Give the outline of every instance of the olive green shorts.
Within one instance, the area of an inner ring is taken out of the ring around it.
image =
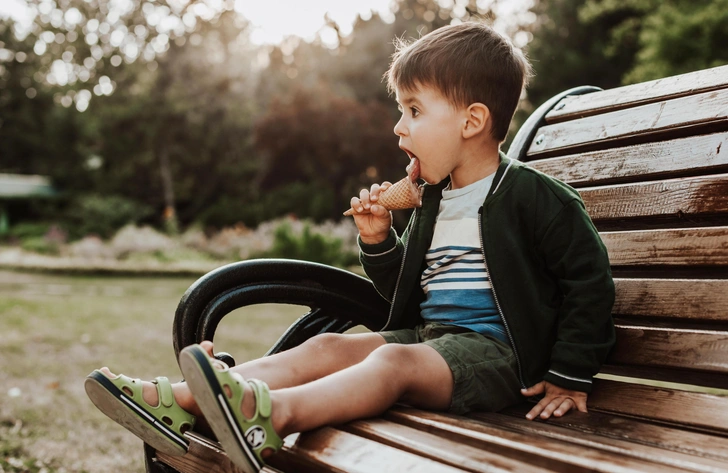
[[[495,411],[526,400],[520,393],[521,388],[516,358],[510,346],[494,338],[458,326],[435,323],[427,323],[411,329],[379,332],[388,343],[412,344],[423,343],[432,347],[444,358],[452,372],[454,384],[449,412],[460,415],[472,410]]]

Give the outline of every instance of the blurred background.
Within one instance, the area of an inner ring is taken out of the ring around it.
[[[341,215],[361,187],[402,177],[408,161],[392,131],[399,114],[381,79],[387,67],[395,38],[416,38],[444,25],[475,19],[488,22],[526,52],[537,72],[518,110],[509,140],[534,107],[566,88],[587,84],[608,88],[728,64],[728,0],[79,0],[0,0],[0,472],[141,471],[141,448],[136,439],[92,409],[83,392],[82,379],[91,369],[106,364],[136,376],[176,375],[170,332],[176,302],[196,277],[224,263],[262,256],[301,258],[349,268],[356,267],[355,226]],[[241,360],[262,354],[302,310],[275,306],[253,311],[242,325],[232,320],[217,342]],[[407,212],[396,212],[395,225],[401,229],[408,219]]]
[[[532,109],[554,94],[573,86],[587,84],[608,88],[723,64],[728,61],[728,0],[374,0],[344,1],[162,0],[3,0],[0,6],[0,126],[0,209],[0,239],[48,254],[69,253],[65,245],[89,236],[107,241],[128,224],[145,225],[167,236],[186,235],[184,246],[218,258],[227,251],[204,243],[224,229],[236,228],[238,234],[286,216],[315,223],[340,221],[351,197],[364,185],[402,177],[407,160],[392,130],[399,114],[381,79],[389,61],[395,37],[414,38],[447,24],[474,19],[486,20],[528,53],[537,73],[522,103],[513,132]],[[75,253],[99,251],[127,256],[134,245],[108,250],[93,239]],[[225,257],[247,257],[251,252],[232,247]],[[396,224],[401,227],[408,217],[400,212]]]

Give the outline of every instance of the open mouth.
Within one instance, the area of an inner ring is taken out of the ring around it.
[[[406,149],[402,148],[407,154],[410,158],[410,162],[406,169],[408,175],[411,181],[415,182],[419,179],[420,175],[420,166],[419,159],[413,153]]]

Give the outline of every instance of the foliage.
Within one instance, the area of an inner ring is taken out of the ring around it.
[[[152,209],[133,200],[117,195],[106,196],[97,194],[81,195],[73,201],[68,210],[67,219],[72,238],[90,234],[96,234],[103,238],[109,238],[117,230],[130,223],[137,223],[150,215]]]
[[[233,9],[233,1],[156,2],[103,0],[28,0],[31,10],[38,13],[30,30],[22,34],[10,20],[0,20],[0,141],[3,145],[0,172],[49,175],[66,200],[40,206],[10,204],[11,222],[66,215],[79,225],[78,202],[88,195],[123,198],[144,210],[144,222],[174,230],[200,221],[206,228],[220,228],[241,222],[250,227],[288,213],[314,220],[339,219],[351,196],[376,181],[398,179],[407,161],[391,131],[399,114],[381,79],[394,49],[393,37],[414,38],[452,22],[475,18],[488,21],[526,47],[536,70],[523,110],[529,110],[563,89],[587,83],[607,88],[728,63],[728,0],[533,0],[531,10],[509,15],[507,25],[501,15],[514,3],[503,0],[394,0],[389,14],[359,18],[348,35],[331,20],[327,27],[337,32],[338,45],[290,38],[275,46],[257,47],[250,42],[250,24]],[[408,216],[401,212],[395,223],[401,227]],[[72,237],[90,229],[76,228]]]
[[[58,242],[52,241],[42,237],[30,237],[22,240],[21,245],[21,249],[31,252],[50,255],[59,255],[60,250]]]
[[[254,256],[260,258],[284,258],[310,261],[330,265],[345,267],[358,264],[358,258],[356,254],[343,251],[341,239],[312,232],[310,224],[305,224],[300,235],[296,234],[288,223],[284,223],[277,228],[274,234],[274,240],[271,248]]]
[[[587,0],[539,0],[533,10],[538,17],[531,30],[534,39],[527,47],[537,75],[529,89],[529,98],[536,106],[562,90],[579,85],[594,85],[604,88],[645,81],[717,66],[728,63],[728,55],[724,46],[728,40],[728,0]]]

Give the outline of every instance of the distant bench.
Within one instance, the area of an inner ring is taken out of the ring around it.
[[[728,66],[605,91],[583,86],[554,97],[536,111],[517,134],[508,154],[577,188],[608,249],[618,293],[613,313],[617,327],[617,344],[593,389],[587,414],[576,412],[546,421],[525,421],[528,403],[497,413],[477,413],[460,417],[396,406],[380,417],[317,430],[290,437],[266,471],[406,472],[585,471],[728,472],[728,327]],[[311,309],[285,333],[269,353],[285,350],[320,332],[342,332],[361,323],[374,331],[383,325],[389,307],[367,280],[344,271],[310,263],[276,260],[253,260],[222,267],[199,279],[183,296],[174,322],[174,347],[177,352],[186,345],[212,338],[222,316],[241,306],[262,303],[295,303]],[[145,447],[148,472],[181,472],[236,471],[217,444],[190,432],[191,450],[185,457],[169,457]],[[657,381],[690,385],[666,387]]]

